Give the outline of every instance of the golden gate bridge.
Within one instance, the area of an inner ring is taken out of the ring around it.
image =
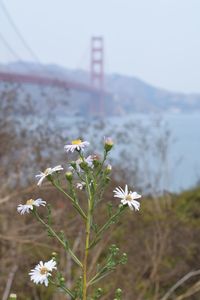
[[[91,38],[90,53],[90,79],[88,83],[84,83],[73,80],[53,78],[52,76],[43,76],[32,74],[29,72],[24,73],[9,71],[0,71],[0,83],[10,83],[29,84],[45,86],[51,86],[88,93],[88,95],[91,95],[90,111],[95,114],[102,115],[105,113],[105,108],[104,101],[106,93],[104,83],[104,42],[103,37],[99,36],[94,36]],[[0,1],[0,7],[19,39],[34,60],[42,67],[39,59],[32,49],[28,44],[21,33],[13,20],[4,3]],[[0,33],[0,40],[11,54],[19,61],[19,56],[16,52],[10,45],[1,32]],[[94,102],[93,100],[95,96],[96,100]]]

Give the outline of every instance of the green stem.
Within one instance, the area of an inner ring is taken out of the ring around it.
[[[90,216],[89,218],[90,213],[89,211],[88,216],[88,217],[86,225],[86,233],[85,248],[85,252],[83,266],[83,300],[86,300],[87,298],[87,268],[88,256],[89,248],[90,232]]]
[[[82,217],[83,217],[86,221],[87,217],[82,209],[78,203],[74,201],[74,199],[66,192],[58,185],[57,184],[56,182],[52,181],[52,184],[67,197],[70,199],[73,204],[74,207]]]
[[[98,273],[88,282],[88,286],[90,286],[94,284],[111,273],[112,272],[115,270],[109,270],[108,272],[101,274],[102,273]]]
[[[108,154],[104,149],[104,156],[102,161],[99,167],[99,169],[96,174],[96,178],[98,176],[102,169],[105,161],[106,161],[107,155]]]
[[[90,185],[87,173],[87,171],[85,176],[86,182],[86,186],[88,194],[88,209],[86,227],[86,232],[85,245],[85,249],[83,265],[83,289],[82,300],[87,300],[87,286],[88,288],[87,279],[87,272],[88,256],[89,252],[90,236],[91,222],[92,218],[92,214],[93,198],[91,192]],[[84,158],[82,154],[80,152],[80,156],[84,162]]]
[[[72,197],[74,200],[74,202],[78,204],[78,199],[75,191],[73,186],[72,182],[69,182],[69,186],[70,192],[72,196]]]
[[[60,288],[70,295],[72,299],[75,299],[75,296],[73,294],[67,287],[59,286]]]
[[[66,287],[64,287],[64,286],[59,284],[59,283],[54,282],[53,280],[49,278],[49,281],[54,285],[60,288],[64,291],[71,296],[72,299],[75,299],[75,297],[71,291],[71,290]]]
[[[94,240],[90,243],[89,248],[90,248],[95,245],[98,240],[105,230],[107,230],[112,223],[115,219],[117,217],[123,212],[126,207],[125,206],[121,206],[123,207],[120,207],[116,213],[112,216],[110,218],[102,227],[96,234]]]
[[[94,202],[93,204],[94,200],[94,194],[92,197],[90,186],[89,177],[92,177],[93,182],[96,184],[94,176],[92,175],[89,169],[89,167],[87,171],[85,171],[85,181],[88,194],[88,202],[90,206],[90,212],[91,210],[90,217],[93,210],[94,204]],[[81,152],[79,153],[80,157],[84,163],[86,163],[85,158]]]
[[[59,236],[48,224],[44,222],[45,221],[41,219],[36,210],[33,211],[33,212],[38,221],[45,226],[56,239],[61,243],[64,248],[71,256],[75,263],[76,262],[82,269],[83,267],[83,265],[82,264],[73,252],[68,246],[67,248],[65,243]]]
[[[84,182],[84,179],[76,169],[75,172],[76,173],[80,180]]]

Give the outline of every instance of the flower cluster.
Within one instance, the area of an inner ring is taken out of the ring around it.
[[[77,172],[81,172],[84,170],[81,167],[81,163],[82,165],[83,161],[82,159],[78,159],[74,162],[72,162],[69,168],[72,171],[76,170]],[[84,159],[84,163],[88,165],[86,166],[93,168],[93,162],[94,160],[92,155],[89,155],[88,157]]]
[[[93,223],[94,217],[94,211],[99,203],[106,185],[109,181],[112,170],[112,166],[105,163],[108,155],[114,144],[111,138],[104,138],[104,153],[101,158],[98,154],[85,156],[84,152],[87,146],[89,146],[89,142],[78,139],[72,141],[68,144],[64,146],[64,150],[68,153],[76,153],[78,156],[76,160],[69,163],[68,168],[65,172],[64,177],[67,182],[67,188],[62,186],[60,178],[62,170],[64,172],[64,167],[60,165],[54,167],[50,167],[35,176],[38,180],[37,184],[40,188],[45,179],[48,181],[72,203],[73,207],[80,216],[84,219],[85,229],[85,241],[84,258],[82,262],[68,245],[70,244],[62,232],[56,232],[52,226],[51,219],[51,208],[42,198],[27,200],[25,204],[18,204],[17,211],[22,215],[31,212],[34,217],[42,224],[47,231],[49,236],[53,237],[63,246],[65,251],[69,254],[77,266],[81,268],[82,276],[79,281],[79,285],[73,292],[64,285],[64,278],[60,272],[56,272],[55,279],[52,279],[52,272],[57,270],[57,262],[54,257],[50,260],[46,262],[40,261],[29,273],[31,281],[37,284],[43,284],[47,286],[51,283],[60,288],[73,299],[80,299],[84,300],[88,299],[87,294],[87,287],[94,284],[102,278],[114,271],[117,265],[126,263],[127,259],[126,252],[119,256],[119,247],[112,245],[105,261],[95,275],[87,282],[88,275],[87,270],[88,256],[91,250],[101,239],[104,233],[109,227],[118,222],[119,217],[128,207],[132,210],[138,211],[140,208],[140,201],[141,195],[128,189],[128,185],[125,185],[124,191],[120,186],[113,189],[114,197],[120,199],[117,208],[110,210],[104,225],[98,225]],[[88,207],[85,211],[78,198],[79,194],[79,190],[86,193]],[[46,207],[47,215],[44,219],[39,215],[37,208],[41,206]],[[91,299],[99,299],[102,289],[99,288],[97,293]],[[121,291],[119,288],[116,293],[116,299],[121,299]]]

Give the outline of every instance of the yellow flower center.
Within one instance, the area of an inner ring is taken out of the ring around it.
[[[33,205],[34,201],[33,199],[29,199],[28,201],[27,199],[26,205]]]
[[[79,145],[83,142],[82,141],[81,139],[76,139],[78,140],[74,140],[70,143],[73,145]]]
[[[40,272],[41,275],[44,275],[48,273],[48,269],[45,267],[41,267]]]
[[[132,197],[130,193],[126,196],[126,200],[129,201],[133,200],[132,199]]]
[[[50,170],[51,170],[51,168],[47,168],[44,172],[45,175],[48,175]]]

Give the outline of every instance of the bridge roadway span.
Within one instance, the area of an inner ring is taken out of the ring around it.
[[[34,75],[17,73],[1,72],[0,73],[0,81],[12,83],[21,83],[32,84],[41,85],[54,86],[62,88],[77,90],[83,92],[85,92],[93,94],[97,94],[101,93],[101,91],[89,85],[73,81],[64,80],[48,77]]]

